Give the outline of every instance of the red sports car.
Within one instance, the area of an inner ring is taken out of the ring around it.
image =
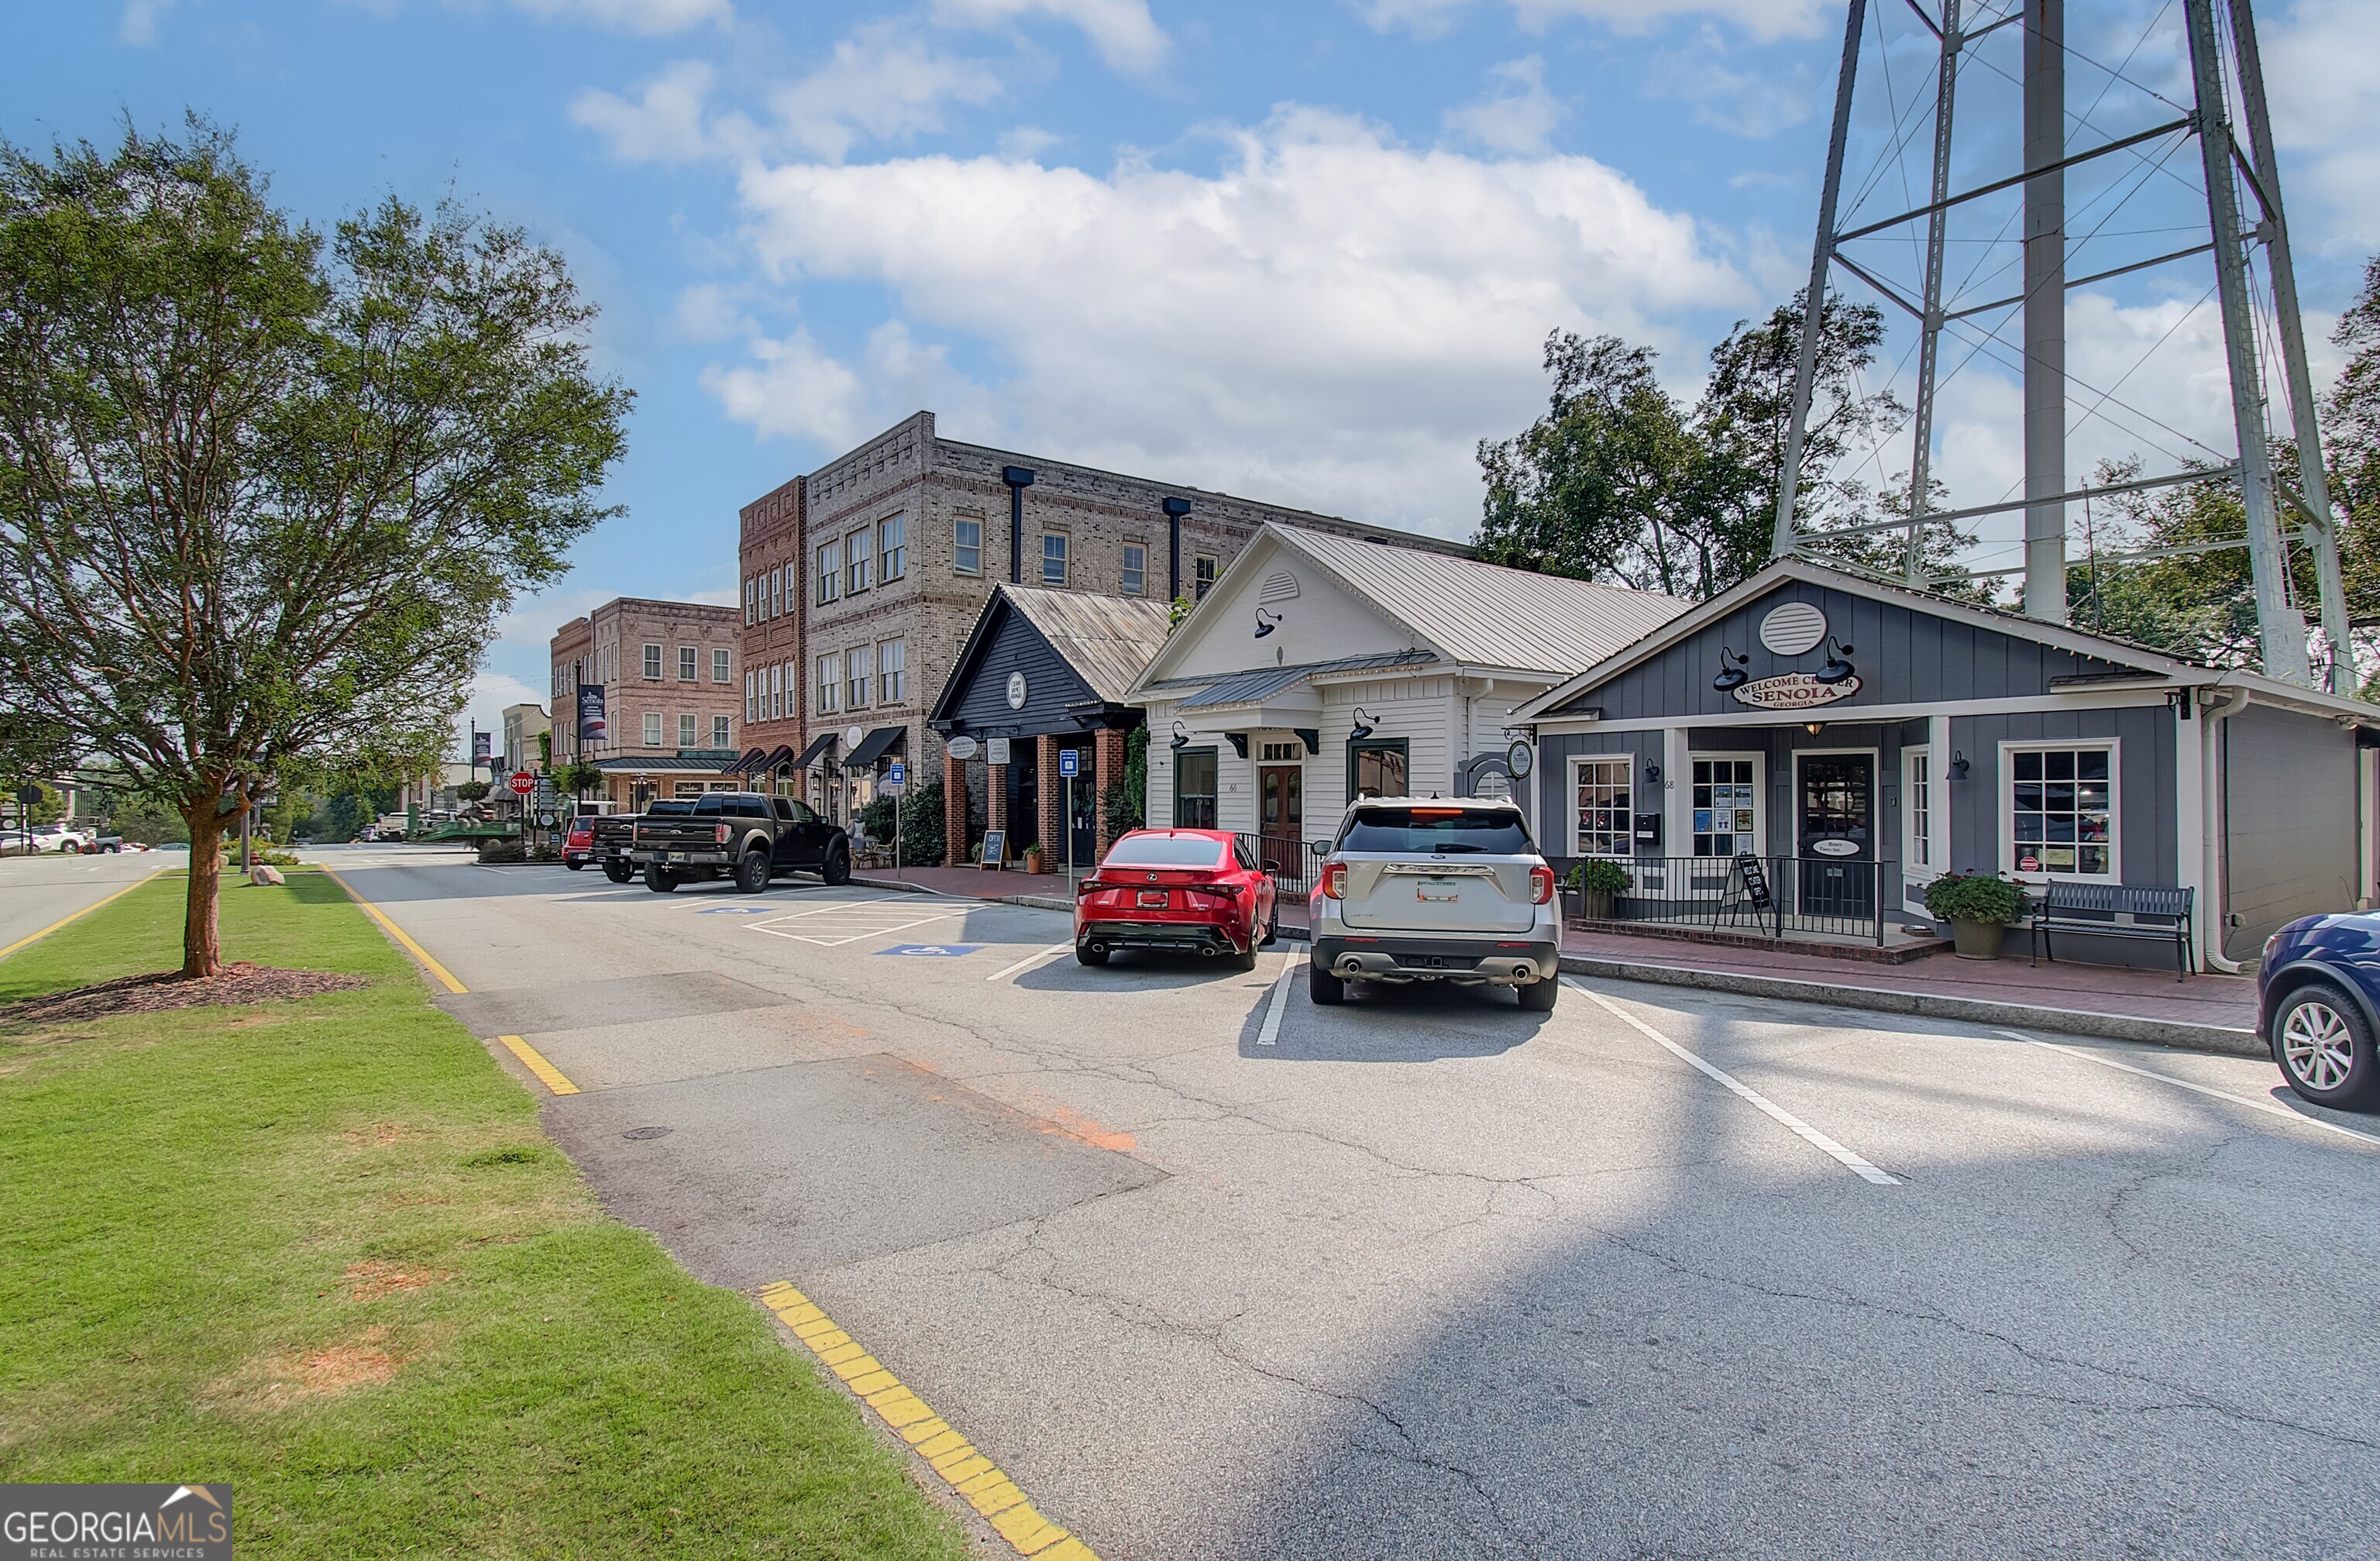
[[[1237,969],[1253,970],[1258,948],[1274,942],[1277,931],[1275,884],[1262,864],[1252,861],[1230,831],[1179,829],[1134,830],[1116,841],[1094,876],[1080,882],[1075,905],[1075,949],[1080,963],[1102,965],[1117,949],[1153,949],[1230,957]]]

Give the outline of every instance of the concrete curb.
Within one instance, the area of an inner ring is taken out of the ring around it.
[[[927,886],[896,879],[870,877],[855,875],[849,881],[856,886],[955,899],[972,899],[982,902],[1008,904],[1068,913],[1074,910],[1072,902],[1055,897],[1038,895],[962,895]]]
[[[2199,1023],[1737,973],[1708,971],[1597,956],[1564,954],[1560,967],[1569,974],[1822,1005],[2145,1043],[2176,1048],[2266,1059],[2270,1050],[2253,1031]],[[971,896],[970,898],[1064,912],[1073,909],[1069,902],[1043,896]],[[875,888],[951,896],[945,891],[895,880],[854,877],[853,882]],[[1284,941],[1308,941],[1307,928],[1284,925],[1279,934]]]

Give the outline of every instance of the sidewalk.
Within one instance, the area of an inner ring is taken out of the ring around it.
[[[1945,951],[1903,964],[1849,962],[1821,955],[1570,930],[1564,933],[1562,967],[1572,974],[1997,1025],[2108,1037],[2260,1058],[2267,1052],[2256,1035],[2254,982],[2246,976],[2198,974],[2178,983],[2168,972],[2064,962],[2031,966],[2022,960],[1961,961]],[[1063,875],[942,867],[857,873],[855,883],[1066,909],[1073,902]],[[1284,900],[1278,910],[1283,938],[1306,938],[1306,905]]]

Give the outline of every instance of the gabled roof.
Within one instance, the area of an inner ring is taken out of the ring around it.
[[[2373,705],[2235,669],[2221,669],[2118,638],[1838,570],[1796,556],[1778,561],[1717,596],[1694,606],[1513,710],[1510,719],[1516,724],[1538,720],[1593,688],[1658,655],[1787,581],[1796,581],[1900,606],[1928,615],[2034,641],[2091,659],[2134,668],[2153,678],[2190,687],[2214,684],[2251,689],[2270,703],[2288,703],[2330,714],[2380,717]]]
[[[1554,675],[1603,658],[1686,609],[1687,603],[1669,596],[1511,568],[1468,559],[1269,524],[1258,530],[1173,638],[1189,644],[1201,616],[1250,573],[1267,569],[1284,552],[1302,561],[1400,627],[1442,663]],[[1173,676],[1160,649],[1136,690],[1147,690]]]
[[[996,587],[1102,699],[1119,704],[1167,637],[1171,627],[1171,603],[1139,597],[1114,597],[1010,584]]]

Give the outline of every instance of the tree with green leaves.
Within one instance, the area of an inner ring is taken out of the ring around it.
[[[0,676],[20,711],[52,722],[183,817],[192,846],[181,972],[196,978],[220,970],[218,841],[269,782],[421,773],[435,765],[499,616],[517,592],[558,577],[567,546],[609,513],[595,499],[605,470],[621,455],[629,392],[592,373],[584,333],[592,316],[557,254],[449,205],[427,213],[393,196],[320,234],[278,207],[226,133],[193,118],[181,139],[127,132],[114,150],[62,145],[44,157],[0,145]]]

